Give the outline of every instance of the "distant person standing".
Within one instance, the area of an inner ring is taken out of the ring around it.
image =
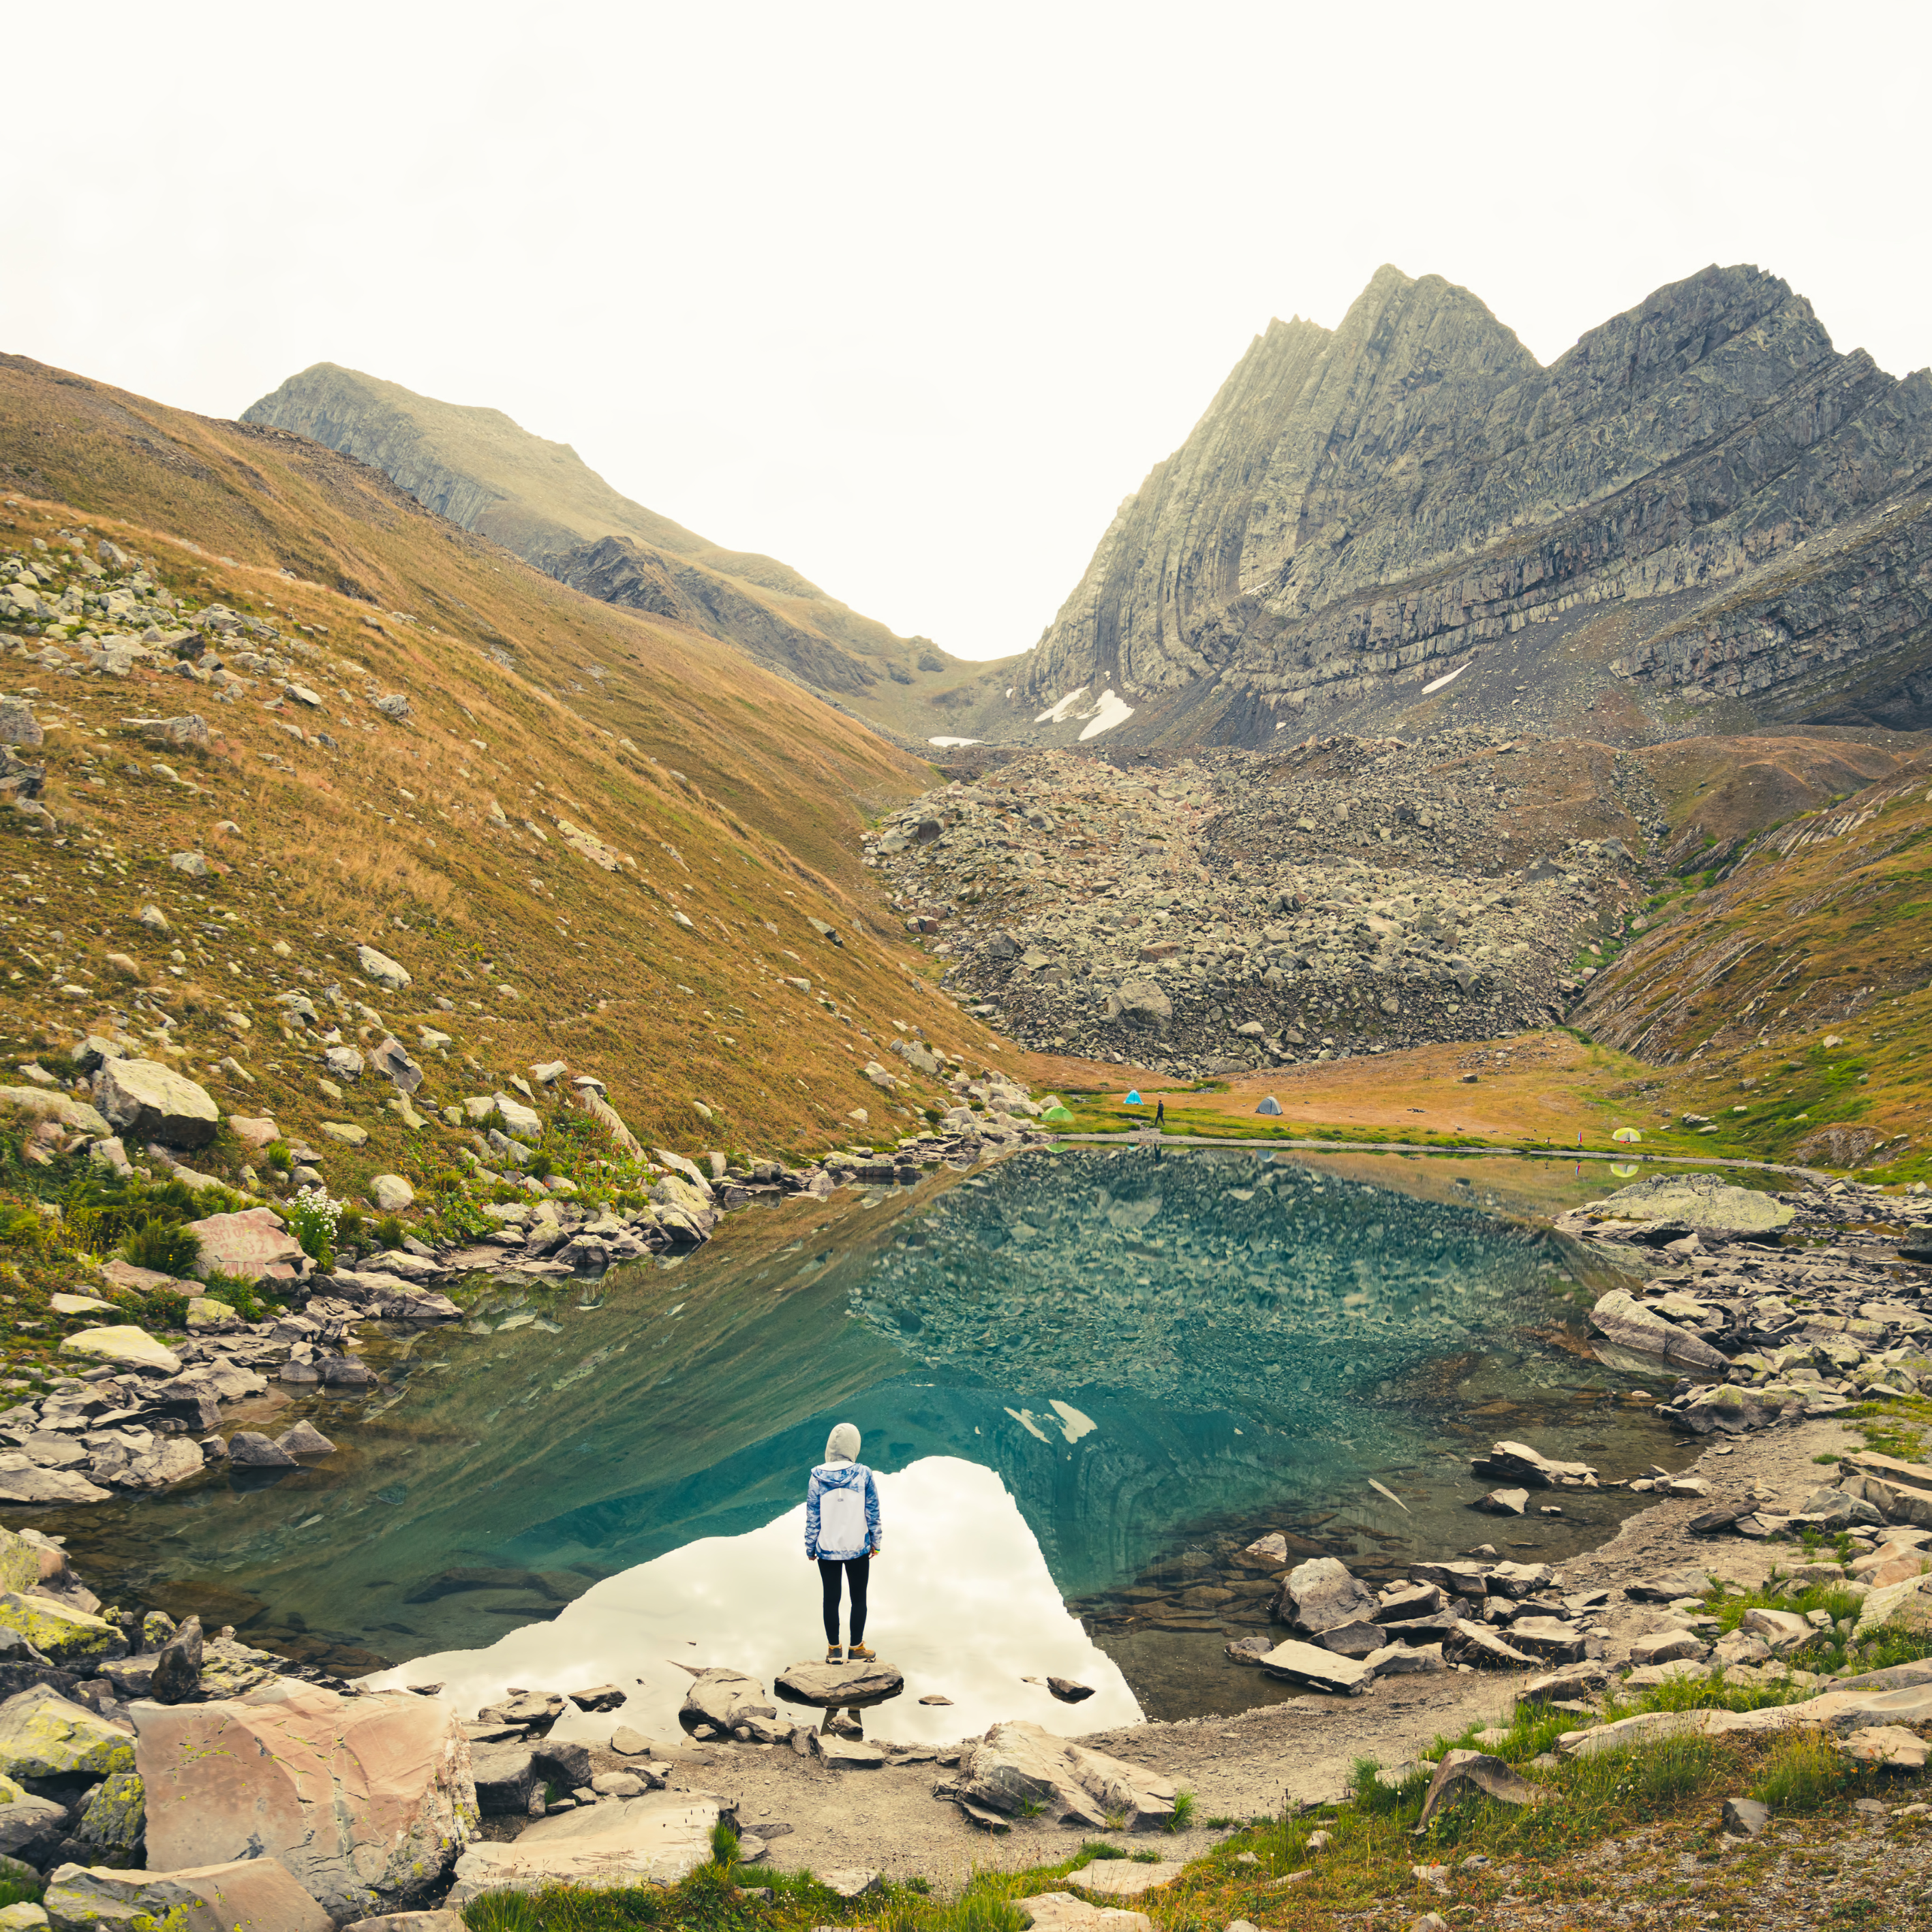
[[[827,1663],[872,1660],[877,1654],[863,1643],[871,1560],[883,1547],[879,1500],[874,1473],[856,1460],[862,1438],[856,1426],[843,1422],[830,1430],[823,1462],[812,1470],[808,1482],[805,1534],[806,1558],[818,1564],[820,1574]],[[838,1630],[842,1589],[849,1586],[850,1642],[842,1659]]]
[[[1164,1132],[1165,1122],[1165,1110],[1164,1099],[1157,1102],[1154,1125],[1154,1130],[1158,1133]]]

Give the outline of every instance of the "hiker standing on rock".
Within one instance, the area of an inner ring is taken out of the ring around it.
[[[879,1501],[874,1473],[856,1460],[861,1438],[856,1426],[842,1422],[830,1430],[823,1462],[812,1469],[808,1482],[805,1532],[806,1556],[820,1567],[823,1594],[823,1616],[829,1663],[872,1660],[877,1654],[863,1643],[870,1562],[883,1546]],[[850,1642],[842,1660],[838,1636],[842,1581],[849,1585],[850,1596]]]

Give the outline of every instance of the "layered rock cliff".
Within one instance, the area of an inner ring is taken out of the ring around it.
[[[1838,354],[1805,299],[1754,267],[1708,268],[1592,331],[1546,369],[1468,290],[1384,266],[1333,332],[1302,320],[1270,323],[1234,370],[1187,441],[1120,508],[1082,580],[1016,679],[1015,728],[1076,689],[1113,688],[1136,712],[1118,736],[1260,742],[1286,725],[1422,728],[1438,712],[1560,724],[1592,706],[1616,705],[1638,734],[1776,721],[1932,723],[1932,664],[1924,582],[1932,568],[1932,383],[1923,371],[1895,380],[1862,351]],[[1419,712],[1426,686],[1457,674]]]

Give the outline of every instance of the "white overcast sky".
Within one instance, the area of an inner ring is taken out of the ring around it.
[[[1864,346],[1894,374],[1932,362],[1932,251],[1925,248],[1924,88],[1932,30],[1923,4],[1330,5],[1109,4],[109,4],[76,15],[45,7],[10,16],[0,148],[14,190],[0,272],[0,346],[206,413],[229,416],[310,363],[333,360],[453,401],[491,405],[576,450],[619,488],[722,544],[774,554],[862,611],[972,657],[1024,649],[1074,584],[1118,502],[1180,440],[1270,315],[1335,322],[1381,262],[1468,285],[1546,362],[1588,328],[1710,261],[1756,262],[1810,296],[1840,349]]]

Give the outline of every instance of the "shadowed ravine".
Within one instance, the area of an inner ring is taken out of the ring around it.
[[[328,1460],[263,1487],[219,1476],[149,1498],[66,1512],[52,1522],[103,1594],[232,1620],[246,1637],[352,1670],[491,1644],[520,1626],[562,1617],[558,1649],[569,1652],[570,1604],[596,1584],[706,1538],[743,1538],[795,1509],[831,1420],[857,1421],[868,1462],[885,1473],[947,1457],[996,1471],[1058,1591],[1124,1660],[1137,1692],[1167,1657],[1194,1678],[1221,1640],[1193,1628],[1122,1628],[1119,1592],[1204,1538],[1286,1527],[1373,1566],[1495,1538],[1561,1555],[1603,1534],[1618,1506],[1600,1493],[1564,1492],[1562,1519],[1501,1521],[1472,1516],[1468,1456],[1509,1434],[1626,1475],[1664,1451],[1666,1438],[1644,1411],[1617,1401],[1635,1383],[1589,1354],[1560,1250],[1528,1223],[1382,1182],[1450,1192],[1428,1162],[1289,1161],[1248,1152],[1078,1149],[1027,1154],[973,1178],[752,1216],[694,1259],[554,1292],[497,1291],[466,1330],[380,1337],[368,1352],[388,1382],[362,1405],[299,1402],[341,1446]],[[963,1538],[944,1559],[960,1589],[997,1556]],[[1373,1476],[1401,1495],[1408,1513],[1369,1488]]]

